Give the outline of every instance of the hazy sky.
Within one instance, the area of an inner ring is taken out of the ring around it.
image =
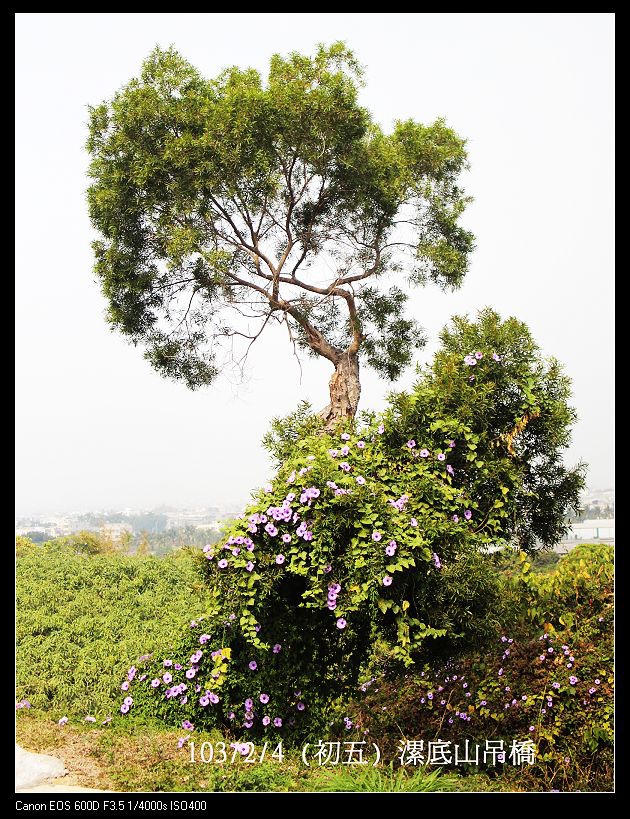
[[[251,353],[247,383],[240,385],[226,376],[202,391],[192,392],[155,374],[138,350],[113,333],[104,320],[105,303],[92,274],[91,230],[85,202],[87,105],[101,102],[139,72],[141,63],[155,45],[174,46],[207,77],[230,65],[265,69],[272,52],[311,51],[317,43],[345,39],[367,71],[361,100],[385,128],[401,117],[428,123],[441,116],[468,141],[470,165],[464,185],[474,199],[464,221],[478,239],[465,285],[453,295],[428,287],[414,294],[409,304],[431,338],[418,360],[429,359],[438,332],[452,314],[473,313],[487,304],[527,322],[545,353],[560,358],[572,379],[579,420],[566,462],[588,461],[590,487],[613,486],[613,14],[17,14],[16,30],[17,76],[16,256],[17,514],[130,506],[147,508],[163,503],[192,506],[245,500],[270,475],[270,464],[259,443],[272,417],[288,413],[305,397],[318,409],[326,405],[330,363],[306,360],[301,377],[284,334],[271,332]],[[380,408],[390,385],[364,369],[361,408]],[[397,384],[402,388],[413,383],[412,369]]]

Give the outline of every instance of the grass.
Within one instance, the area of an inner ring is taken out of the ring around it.
[[[16,739],[22,747],[33,752],[54,754],[62,758],[70,772],[69,783],[99,789],[123,792],[272,792],[316,791],[337,792],[349,791],[390,792],[412,791],[416,792],[469,790],[457,776],[442,776],[438,770],[427,772],[421,769],[408,772],[388,766],[381,768],[345,766],[337,769],[305,768],[297,752],[286,754],[283,761],[271,760],[249,765],[239,756],[222,764],[191,762],[189,748],[177,749],[178,732],[164,730],[156,725],[127,725],[100,727],[66,725],[62,728],[43,713],[24,712],[19,714]],[[217,743],[220,735],[199,732],[195,737],[198,748],[204,741]],[[481,784],[483,777],[479,777],[478,788],[484,789]]]

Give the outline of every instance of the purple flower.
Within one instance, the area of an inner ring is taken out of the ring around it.
[[[385,428],[383,424],[382,423],[378,426],[377,430],[379,434],[383,434],[385,430]]]
[[[591,694],[591,695],[595,693],[597,689],[593,687],[592,686],[589,690],[589,694]]]
[[[420,457],[425,458],[427,458],[429,455],[429,450],[425,448],[422,448],[419,453]]]
[[[282,535],[282,540],[285,544],[289,544],[291,541],[291,535],[287,533],[287,534]]]
[[[195,669],[191,668],[185,672],[185,674],[186,678],[190,679],[194,678],[196,673]]]
[[[259,698],[261,703],[266,705],[269,701],[269,695],[265,693],[262,693]]]
[[[156,678],[151,681],[151,687],[155,688],[159,687],[160,683],[160,680]]]
[[[172,667],[173,663],[173,661],[169,659],[167,659],[163,661],[164,668],[165,667]]]
[[[567,663],[566,666],[569,670],[570,669],[573,667],[572,663]]]
[[[569,679],[569,683],[573,686],[575,686],[578,681],[577,677],[576,677],[572,675]]]
[[[126,691],[129,690],[129,683],[130,682],[126,681],[122,683],[121,688],[122,691]]]
[[[345,619],[343,618],[339,618],[336,623],[336,624],[339,629],[343,629],[346,627],[347,623]]]
[[[280,565],[284,563],[285,561],[285,556],[282,554],[278,554],[275,559],[276,564]]]
[[[364,441],[363,440],[359,440],[356,445],[360,449],[366,448],[365,447],[366,445]]]
[[[124,714],[128,713],[129,709],[129,706],[123,703],[120,707],[120,712]]]
[[[418,526],[418,522],[416,518],[414,517],[412,517],[409,522],[410,526],[415,527],[417,527]]]
[[[387,575],[385,577],[384,575],[382,582],[384,586],[389,586],[391,585],[393,580],[391,576]]]
[[[281,727],[282,727],[282,720],[280,717],[276,717],[273,721],[274,726],[278,728]]]
[[[546,655],[542,654],[544,655],[540,655],[539,659],[542,661],[544,661],[546,657]]]
[[[248,561],[245,567],[248,572],[251,572],[254,568],[254,564],[252,561]]]
[[[194,725],[188,720],[184,720],[181,725],[182,728],[189,731],[194,730]]]
[[[84,719],[86,722],[95,723],[96,719],[92,716],[86,716]],[[124,702],[123,704],[127,706],[129,708],[131,705],[133,701],[129,698],[125,698]],[[131,700],[130,702],[128,701]]]
[[[397,546],[396,545],[395,541],[390,541],[390,543],[386,546],[385,551],[386,555],[391,556],[395,554]]]
[[[219,698],[216,694],[212,692],[208,694],[209,701],[213,704],[215,704],[219,702]]]
[[[457,514],[454,514],[452,517],[452,519],[456,524],[459,520],[459,518]]]
[[[476,353],[475,351],[475,358],[478,360],[482,359],[483,355],[482,352],[477,351]]]
[[[164,674],[162,678],[165,684],[166,683],[167,684],[171,682],[172,680],[172,675],[168,672]]]
[[[262,720],[262,724],[265,726],[269,725],[271,721],[271,719],[269,716],[265,715]]]
[[[222,559],[218,561],[218,568],[222,569],[227,567],[228,566],[228,562],[226,559]]]
[[[464,517],[467,519],[465,520],[470,520],[472,517],[472,511],[467,509],[464,514]]]
[[[265,527],[265,531],[267,532],[269,536],[274,537],[278,534],[278,530],[270,521]]]
[[[68,718],[67,716],[63,716],[58,722],[59,725],[62,726],[66,725],[68,722]]]
[[[599,679],[595,679],[594,681],[595,685],[600,685],[600,681]]]
[[[434,564],[437,569],[441,568],[441,563],[439,557],[436,553],[433,553],[433,556],[432,556]]]
[[[482,700],[480,704],[481,706],[485,706],[487,705],[487,701],[486,700]]]
[[[501,356],[495,352],[492,354],[492,358],[497,362],[501,360]]]
[[[361,476],[357,476],[356,479],[357,484],[361,485],[365,485],[366,481],[366,479],[365,478]]]
[[[466,355],[463,362],[469,366],[475,366],[477,362],[475,358],[471,355]]]
[[[416,444],[416,441],[412,439],[407,442],[407,447],[411,449],[415,448]]]
[[[347,462],[343,462],[339,464],[339,468],[346,472],[349,472],[351,468],[349,464]]]
[[[253,660],[249,662],[248,666],[251,671],[253,671],[257,670],[257,662],[254,660]]]
[[[437,460],[439,461],[443,461],[446,459],[446,455],[443,453],[439,453],[437,456]]]
[[[535,727],[533,726],[529,726],[529,730],[530,732],[534,732],[535,731]]]
[[[337,449],[329,449],[328,451],[330,455],[334,458],[335,457],[339,454]]]
[[[297,706],[297,710],[302,711],[305,709],[305,704],[302,702],[298,702],[296,708]]]
[[[350,440],[350,436],[351,437],[348,433],[345,432],[340,435],[341,439],[345,441]]]
[[[210,701],[208,697],[209,696],[203,695],[199,698],[199,703],[202,707],[206,707],[208,706]]]
[[[273,653],[277,654],[280,653],[281,649],[281,644],[278,643],[273,646]]]
[[[382,537],[381,533],[378,531],[373,531],[372,536],[372,540],[376,542],[380,541]]]
[[[560,687],[560,683],[558,682],[554,682],[553,681],[552,686],[555,689],[559,689]]]
[[[548,653],[553,653],[554,651],[553,647],[550,647],[547,649]]]

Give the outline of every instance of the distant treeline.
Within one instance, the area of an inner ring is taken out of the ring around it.
[[[144,531],[134,534],[126,530],[118,534],[113,534],[106,529],[99,531],[83,530],[64,536],[51,539],[41,532],[33,532],[23,536],[18,536],[16,540],[18,552],[26,550],[37,545],[67,549],[75,553],[88,555],[117,553],[122,554],[151,554],[162,556],[182,547],[203,547],[206,543],[216,543],[220,537],[218,532],[210,530],[200,530],[193,526],[187,526],[158,532]]]

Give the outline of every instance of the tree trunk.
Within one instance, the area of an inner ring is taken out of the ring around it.
[[[321,413],[325,420],[327,429],[332,429],[338,421],[347,418],[353,418],[356,413],[359,401],[361,389],[359,374],[359,361],[356,353],[347,352],[341,354],[329,383],[330,393],[330,403]]]

